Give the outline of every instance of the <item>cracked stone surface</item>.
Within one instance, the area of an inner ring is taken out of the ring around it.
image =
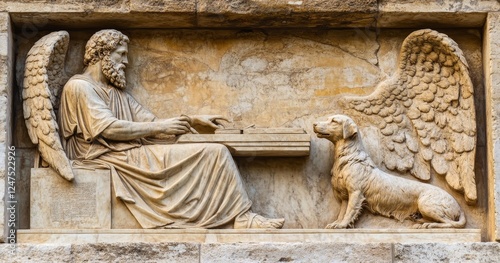
[[[180,262],[178,263],[198,262],[199,258],[199,244],[180,243],[101,243],[99,244],[83,244],[63,245],[45,244],[41,245],[25,244],[18,244],[14,246],[3,244],[0,245],[0,261],[16,263],[25,262]]]

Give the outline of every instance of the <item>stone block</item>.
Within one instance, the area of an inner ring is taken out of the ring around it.
[[[50,168],[33,168],[31,171],[30,225],[32,229],[79,229],[83,228],[90,229],[107,229],[111,228],[111,195],[110,172],[107,170],[98,170],[92,171],[79,169],[75,169],[75,178],[73,182],[66,181]]]
[[[8,50],[9,48],[8,35],[9,34],[0,32],[0,56],[7,56]]]
[[[0,4],[0,11],[13,13],[46,12],[48,13],[53,12],[83,12],[87,13],[94,12],[124,12],[128,11],[128,1],[124,0],[106,0],[102,1],[98,0],[74,1],[58,0],[40,0],[36,1],[26,0],[3,0]]]
[[[198,2],[198,26],[219,27],[226,27],[230,26],[235,27],[299,27],[329,26],[360,27],[368,26],[375,20],[377,9],[377,1],[371,0],[365,0],[359,1],[353,0],[339,1],[341,0],[327,1],[314,0],[312,1],[293,1],[283,0],[261,1],[248,1],[202,0]]]
[[[29,244],[18,244],[10,245],[4,244],[6,245],[0,245],[0,262],[22,263],[27,262],[74,262],[72,260],[71,245],[67,244],[63,245],[59,244],[39,244],[35,245]]]
[[[152,12],[161,13],[192,13],[194,16],[196,12],[197,1],[193,0],[185,0],[181,1],[173,0],[130,0],[130,12]]]
[[[380,229],[339,229],[335,230],[317,229],[281,229],[277,230],[265,229],[246,229],[242,230],[228,229],[132,229],[104,229],[100,230],[92,229],[20,229],[17,234],[18,243],[43,244],[48,243],[69,244],[100,243],[169,242],[186,242],[228,244],[251,243],[284,243],[293,244],[302,242],[315,243],[348,243],[363,244],[386,243],[428,243],[432,242],[441,243],[456,243],[481,242],[481,229],[412,229],[408,230],[400,229],[396,230]]]
[[[382,12],[408,12],[419,13],[442,12],[459,12],[463,13],[474,12],[488,12],[500,10],[500,2],[496,0],[483,0],[479,1],[473,0],[464,0],[460,1],[452,0],[447,0],[437,1],[431,0],[411,1],[389,0],[379,0],[379,10]]]
[[[499,175],[500,171],[500,124],[498,120],[500,117],[500,109],[498,105],[498,99],[500,95],[500,89],[498,88],[500,83],[500,75],[495,72],[499,70],[497,66],[500,61],[500,51],[496,47],[500,41],[500,13],[489,13],[484,29],[483,46],[484,57],[483,60],[485,75],[486,124],[488,168],[488,198],[489,202],[488,207],[488,218],[489,234],[490,240],[500,240],[500,195],[499,191],[500,185]]]
[[[430,243],[423,244],[394,244],[394,259],[392,262],[410,263],[427,262],[500,262],[500,244],[496,243],[462,243],[452,244]]]
[[[28,32],[35,31],[37,32],[46,28],[54,27],[68,29],[102,28],[104,24],[106,28],[124,28],[128,29],[161,28],[191,28],[196,27],[196,18],[195,13],[140,11],[141,12],[130,11],[132,12],[115,10],[106,13],[105,11],[88,13],[84,12],[73,12],[53,13],[49,12],[29,13],[16,13],[12,14],[12,21],[19,28],[26,27]]]
[[[220,262],[248,263],[253,262],[329,262],[391,262],[391,244],[356,244],[334,243],[260,243],[258,244],[244,243],[238,244],[202,244],[200,254],[200,262],[209,262],[213,263]]]
[[[199,244],[189,243],[129,243],[125,244],[119,243],[114,243],[108,244],[98,243],[96,244],[82,244],[72,245],[71,250],[73,254],[72,262],[84,262],[88,261],[95,262],[173,262],[184,263],[199,262]]]
[[[10,18],[8,13],[6,12],[0,12],[0,32],[7,32],[9,30],[10,26]]]
[[[131,15],[127,15],[127,19],[130,19],[135,22],[132,24],[137,24],[141,27],[170,28],[183,27],[196,27],[196,9],[197,1],[193,0],[185,0],[181,1],[171,0],[130,0],[130,9]]]
[[[199,262],[199,245],[190,243],[133,243],[123,244],[115,243],[107,244],[99,243],[97,244],[89,244],[75,245],[65,244],[61,245],[49,244],[34,244],[0,245],[0,262],[24,263],[25,262],[127,262]]]
[[[379,2],[379,16],[377,21],[378,27],[413,28],[419,28],[430,27],[434,28],[443,27],[464,27],[471,28],[476,27],[480,28],[484,23],[487,13],[500,8],[500,2],[493,0],[476,1],[472,0],[457,1],[453,0],[435,1],[428,0],[420,1],[409,1],[387,0],[383,0]]]
[[[16,195],[18,202],[17,210],[18,214],[18,229],[30,229],[30,177],[32,167],[34,167],[34,157],[38,150],[35,148],[25,148],[17,147],[15,152],[16,156]]]

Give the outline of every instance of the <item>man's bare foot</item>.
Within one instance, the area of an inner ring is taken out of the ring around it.
[[[234,229],[247,229],[251,228],[256,229],[278,229],[282,228],[285,220],[283,218],[275,219],[269,219],[249,211],[241,215],[236,218],[234,224]]]

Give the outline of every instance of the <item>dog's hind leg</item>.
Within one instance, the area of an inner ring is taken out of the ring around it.
[[[328,225],[327,228],[346,228],[350,225],[353,225],[355,221],[361,212],[363,203],[365,198],[364,197],[361,191],[357,190],[355,191],[350,193],[348,199],[347,205],[346,207],[346,211],[342,220],[340,223],[333,223]]]
[[[419,211],[425,219],[432,222],[423,223],[419,225],[415,225],[414,227],[419,228],[463,228],[466,223],[466,219],[464,213],[456,202],[451,196],[445,195],[440,196],[426,195],[422,195],[419,199],[418,207]]]
[[[457,221],[444,217],[438,217],[432,218],[432,219],[437,222],[428,222],[414,225],[414,228],[462,228],[465,226],[466,222],[465,216],[462,210],[460,216]]]

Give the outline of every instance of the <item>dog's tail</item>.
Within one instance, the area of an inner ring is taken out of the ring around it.
[[[461,228],[465,227],[466,222],[466,218],[464,213],[461,209],[460,214],[458,221],[449,220],[449,222],[448,223],[452,225],[453,228]]]

